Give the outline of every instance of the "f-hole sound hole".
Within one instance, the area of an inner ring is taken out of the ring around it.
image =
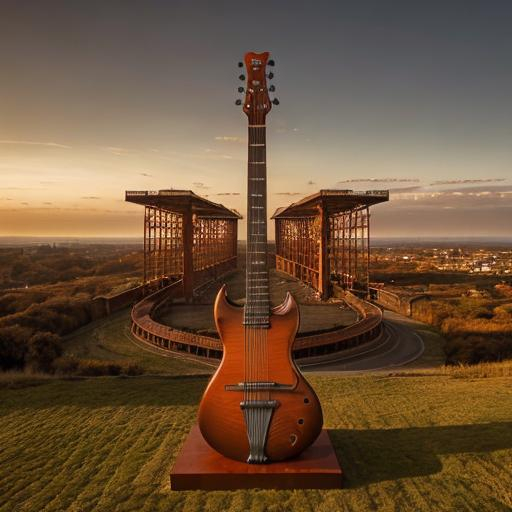
[[[304,399],[304,403],[307,404],[309,403],[309,398],[305,397]]]
[[[298,419],[298,423],[299,425],[303,425],[304,424],[304,420],[305,419],[302,418]]]
[[[296,443],[298,439],[297,435],[293,434],[291,434],[290,437],[290,442],[293,447]]]

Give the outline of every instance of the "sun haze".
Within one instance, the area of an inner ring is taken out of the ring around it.
[[[188,189],[244,213],[246,182],[246,119],[235,105],[238,63],[246,50],[269,50],[276,61],[275,83],[280,104],[268,117],[269,212],[322,188],[361,189],[391,189],[391,201],[374,209],[372,221],[373,236],[435,236],[476,235],[510,236],[511,198],[512,71],[509,65],[512,57],[512,3],[497,1],[491,10],[485,3],[435,2],[354,3],[332,2],[259,2],[262,18],[249,20],[238,2],[71,2],[50,0],[45,2],[4,2],[0,22],[0,115],[0,235],[141,236],[142,209],[124,201],[124,190]],[[241,239],[246,228],[241,222]]]

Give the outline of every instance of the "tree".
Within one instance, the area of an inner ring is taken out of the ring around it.
[[[22,369],[24,366],[26,353],[28,349],[28,343],[29,339],[32,334],[32,330],[28,328],[17,325],[0,327],[0,369],[4,370],[15,369]]]
[[[31,337],[28,344],[28,350],[26,360],[27,363],[33,370],[45,372],[53,372],[53,363],[57,358],[61,356],[63,351],[62,347],[61,338],[57,335],[50,332],[38,332]]]

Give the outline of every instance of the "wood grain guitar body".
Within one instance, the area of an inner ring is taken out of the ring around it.
[[[279,461],[296,456],[316,440],[322,428],[322,412],[318,398],[293,361],[291,349],[299,324],[299,310],[293,297],[288,293],[282,304],[271,310],[270,326],[257,333],[260,337],[249,346],[246,340],[251,328],[243,324],[243,307],[230,303],[223,286],[217,295],[214,310],[215,322],[224,347],[223,357],[220,365],[205,391],[199,410],[199,424],[203,437],[215,450],[228,457],[240,461],[257,463]],[[263,372],[256,376],[247,373],[254,367],[264,368]],[[252,416],[246,413],[254,404],[261,406]],[[262,446],[259,455],[253,445],[256,438]],[[253,348],[258,344],[264,345],[259,352]],[[250,357],[258,357],[258,364],[254,364]]]

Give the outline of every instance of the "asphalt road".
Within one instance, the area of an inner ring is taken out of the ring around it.
[[[334,356],[332,360],[316,364],[301,365],[301,369],[305,371],[324,372],[361,372],[383,370],[404,366],[420,357],[424,350],[424,343],[420,336],[415,332],[407,318],[389,311],[384,312],[384,334],[378,342],[365,344],[344,354]]]

